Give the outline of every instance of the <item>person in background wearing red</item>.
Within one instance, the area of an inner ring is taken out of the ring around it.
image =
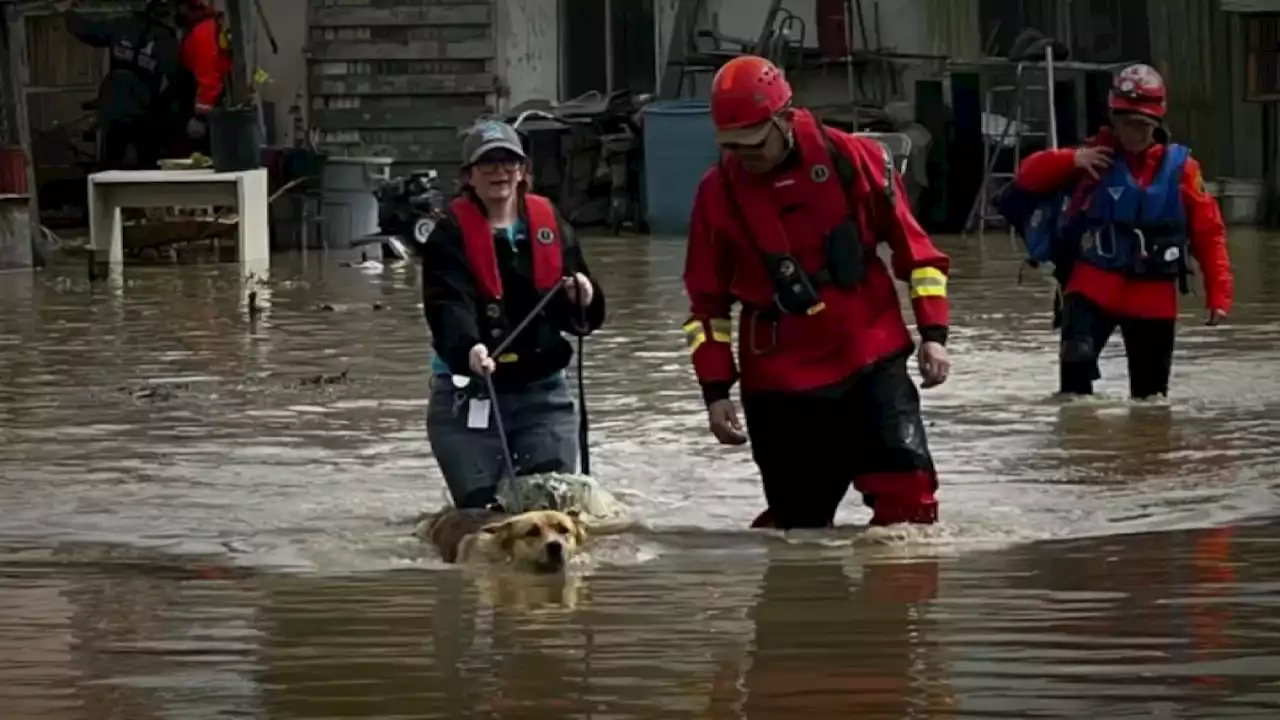
[[[186,121],[185,131],[190,152],[209,154],[208,115],[222,101],[227,77],[232,70],[232,61],[223,30],[220,14],[202,0],[177,0],[177,21],[184,33],[181,48],[181,63],[187,75],[182,97],[185,102],[188,95],[193,99],[184,107]]]
[[[1208,309],[1207,325],[1218,325],[1231,310],[1233,285],[1224,225],[1216,200],[1205,191],[1201,168],[1186,146],[1159,141],[1167,106],[1165,81],[1153,67],[1137,63],[1118,73],[1108,96],[1112,124],[1077,148],[1037,151],[1023,161],[1013,181],[1020,191],[1043,197],[1067,189],[1071,194],[1055,240],[1073,256],[1064,287],[1060,366],[1060,394],[1089,395],[1099,377],[1098,356],[1118,326],[1126,348],[1131,396],[1137,400],[1168,394],[1180,292],[1187,293],[1188,255],[1196,260],[1202,274]]]
[[[926,389],[947,380],[949,305],[946,293],[949,258],[935,247],[913,216],[890,152],[875,140],[823,127],[809,111],[791,107],[792,91],[782,72],[765,58],[744,55],[725,64],[713,79],[710,105],[722,158],[699,182],[692,211],[683,279],[691,308],[684,330],[715,438],[725,445],[750,442],[768,505],[752,526],[784,529],[829,527],[851,482],[873,512],[872,524],[935,523],[937,479],[920,412],[920,397],[906,366],[914,346],[901,312],[894,280],[876,250],[882,241],[892,248],[894,274],[908,284],[921,339],[919,367]],[[730,314],[733,303],[741,303],[738,361],[731,347]],[[740,376],[742,399],[748,434],[744,435],[729,391]]]

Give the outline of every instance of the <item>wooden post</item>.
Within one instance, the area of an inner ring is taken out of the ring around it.
[[[8,42],[9,77],[0,78],[0,82],[10,82],[8,102],[12,104],[11,112],[16,125],[15,131],[11,131],[17,138],[19,146],[27,157],[27,197],[28,209],[27,216],[31,225],[29,237],[40,238],[39,188],[37,184],[27,98],[30,81],[30,69],[28,63],[27,27],[26,16],[21,5],[5,3],[0,5],[0,12],[3,12],[8,36],[4,39]]]

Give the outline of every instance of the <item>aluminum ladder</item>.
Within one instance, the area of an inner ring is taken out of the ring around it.
[[[1044,61],[1016,63],[1014,84],[991,87],[986,91],[982,126],[984,155],[982,184],[965,224],[965,233],[977,230],[981,236],[990,220],[1004,221],[991,205],[991,200],[1007,183],[1011,182],[1022,160],[1022,142],[1024,138],[1046,138],[1048,148],[1058,149],[1057,127],[1054,92],[1055,82],[1052,46],[1046,47]],[[1003,107],[1011,107],[1013,118],[1006,117],[998,135],[993,139],[987,128],[989,120],[1002,117],[995,112]],[[996,171],[996,166],[1005,146],[1010,144],[1012,152],[1012,165],[1010,171]],[[1044,108],[1047,118],[1035,117],[1030,101],[1038,95],[1044,96]],[[1003,104],[998,101],[1012,95],[1011,104]]]

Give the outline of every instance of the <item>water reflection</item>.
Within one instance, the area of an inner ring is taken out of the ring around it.
[[[1126,712],[1172,716],[1269,717],[1280,705],[1280,656],[1274,611],[1279,577],[1266,536],[1269,526],[1244,530],[1218,529],[1053,543],[1053,553],[1028,553],[1013,567],[980,563],[990,583],[985,589],[974,584],[944,600],[939,618],[949,652],[960,659],[953,666],[958,675],[985,679],[978,692],[966,692],[962,709],[987,716],[1016,717],[1047,713],[1056,717],[1117,716]],[[1240,565],[1238,554],[1250,555],[1254,561]]]
[[[254,625],[255,602],[252,584],[204,580],[191,570],[168,563],[150,565],[131,560],[118,565],[105,560],[90,567],[61,564],[58,556],[9,557],[0,567],[0,701],[5,717],[56,720],[116,718],[213,717],[258,715],[257,687],[252,678],[258,633]]]
[[[1056,412],[1050,438],[1064,469],[1087,484],[1128,483],[1151,479],[1168,478],[1178,475],[1179,465],[1176,456],[1186,442],[1195,442],[1194,438],[1183,437],[1186,431],[1176,422],[1174,411],[1166,404],[1157,402],[1128,404],[1120,406],[1103,406],[1088,399],[1066,400]],[[1143,448],[1141,453],[1132,452],[1134,448]]]
[[[578,605],[491,605],[468,575],[454,571],[409,571],[339,576],[243,576],[153,562],[52,563],[55,558],[8,559],[0,568],[0,702],[30,720],[121,717],[424,718],[622,717],[651,719],[836,717],[896,718],[1001,717],[1274,717],[1280,710],[1280,559],[1272,540],[1280,524],[1043,543],[1000,551],[958,555],[922,546],[827,546],[786,542],[670,544],[652,562],[631,568],[589,568]]]
[[[956,703],[942,649],[931,635],[928,604],[938,595],[939,562],[929,558],[856,565],[846,552],[815,561],[792,550],[774,553],[762,576],[760,593],[749,612],[754,639],[741,661],[720,679],[709,715],[714,718],[877,717],[951,717]]]

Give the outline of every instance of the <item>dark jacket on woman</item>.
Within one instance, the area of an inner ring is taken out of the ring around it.
[[[424,245],[422,259],[423,309],[431,331],[434,350],[454,373],[470,375],[469,353],[476,344],[484,341],[492,353],[495,344],[481,335],[478,319],[481,303],[474,277],[468,263],[460,227],[450,213],[439,222]],[[590,305],[585,308],[570,302],[566,292],[560,290],[539,316],[514,339],[507,352],[516,353],[517,361],[499,363],[493,378],[496,390],[512,390],[560,371],[568,366],[574,350],[560,332],[581,336],[592,333],[602,325],[605,313],[605,295],[587,266],[572,228],[557,211],[563,256],[563,276],[570,277],[579,272],[591,279],[594,293]],[[542,298],[533,283],[531,256],[527,237],[517,237],[515,252],[505,234],[495,232],[494,241],[504,294],[504,306],[512,328],[526,317]],[[519,214],[525,228],[529,223],[522,198]]]

